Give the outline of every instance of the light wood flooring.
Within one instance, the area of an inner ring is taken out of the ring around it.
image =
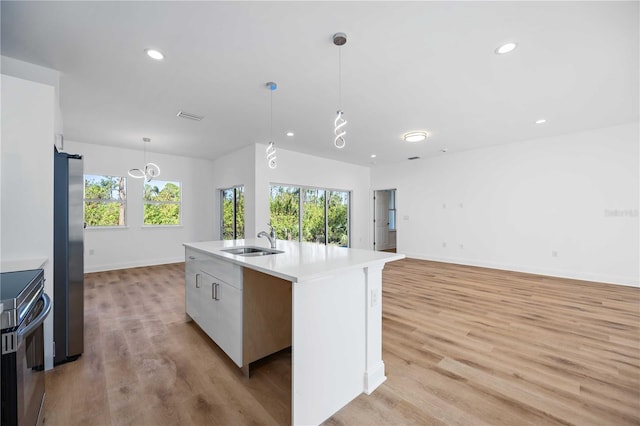
[[[529,424],[640,425],[640,289],[408,259],[387,264],[383,273],[383,354],[388,380],[370,396],[361,395],[325,422],[329,425],[525,425]],[[205,425],[288,424],[290,420],[290,351],[286,350],[253,364],[250,380],[184,315],[184,264],[176,264],[85,275],[85,354],[74,362],[61,365],[46,373],[45,425]]]

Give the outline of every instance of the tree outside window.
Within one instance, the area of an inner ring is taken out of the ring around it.
[[[181,186],[179,182],[153,180],[144,184],[144,225],[180,225],[181,221]]]
[[[221,205],[222,215],[221,232],[223,240],[240,239],[244,239],[244,217],[244,186],[238,186],[221,190]]]
[[[121,226],[126,226],[126,178],[119,176],[84,175],[84,220],[88,227]]]
[[[275,185],[271,187],[270,216],[271,223],[276,230],[276,236],[280,239],[305,241],[349,247],[349,203],[350,193],[346,191],[336,191],[313,188],[288,187]]]

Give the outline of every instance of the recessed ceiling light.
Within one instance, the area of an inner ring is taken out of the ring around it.
[[[535,123],[536,124],[542,124],[546,123],[546,119],[538,119],[540,120],[536,120]]]
[[[424,140],[428,137],[427,132],[421,131],[415,131],[411,132],[408,132],[403,135],[403,139],[407,142],[419,142]]]
[[[160,60],[164,59],[164,57],[163,53],[155,49],[146,49],[145,51],[148,56],[156,60]]]
[[[287,136],[291,137],[294,136],[294,133],[290,131],[286,133],[286,137]]]
[[[375,154],[371,154],[370,156],[371,158],[375,158],[378,156]]]
[[[509,42],[502,45],[495,49],[495,54],[500,55],[508,53],[514,50],[517,46],[517,44],[513,42]]]

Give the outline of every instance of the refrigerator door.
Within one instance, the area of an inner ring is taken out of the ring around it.
[[[68,276],[68,338],[67,353],[68,357],[79,355],[83,352],[84,344],[84,306],[83,302],[84,268],[84,226],[83,193],[84,178],[83,173],[83,159],[69,157],[69,183],[68,187],[69,199],[68,223],[69,228],[68,237],[68,263],[69,267]]]
[[[74,360],[82,354],[84,345],[84,305],[83,301],[84,249],[84,228],[83,191],[84,181],[82,156],[56,152],[54,160],[54,310],[54,340],[55,344],[54,365]]]

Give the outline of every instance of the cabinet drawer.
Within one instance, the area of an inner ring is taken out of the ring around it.
[[[242,267],[239,266],[224,260],[219,260],[210,256],[206,256],[206,258],[199,264],[202,271],[214,276],[223,281],[227,284],[239,290],[242,290]]]

